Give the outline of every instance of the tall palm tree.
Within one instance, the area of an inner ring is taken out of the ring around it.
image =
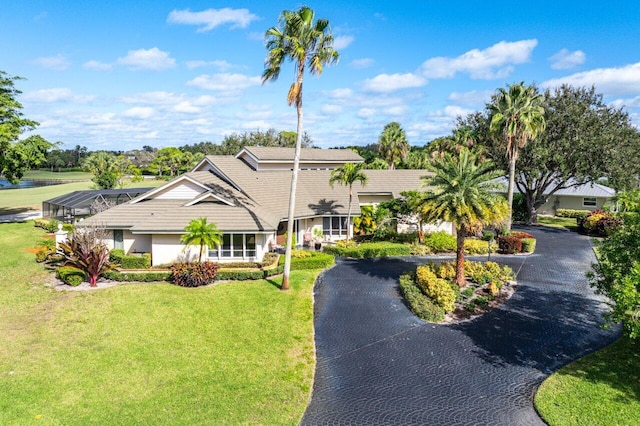
[[[202,262],[205,247],[218,247],[222,241],[222,233],[214,223],[208,223],[206,218],[202,217],[191,220],[185,228],[185,234],[182,235],[180,241],[187,246],[195,245],[200,247],[199,256],[199,262]]]
[[[380,136],[378,146],[378,150],[381,156],[387,160],[389,165],[389,169],[393,171],[395,161],[399,159],[404,159],[407,155],[410,149],[410,147],[407,141],[405,132],[397,121],[386,124]]]
[[[358,181],[364,187],[368,181],[368,176],[362,171],[364,164],[347,163],[343,166],[332,170],[329,182],[332,188],[336,182],[343,186],[347,186],[349,190],[348,214],[347,219],[347,241],[349,240],[351,231],[351,213],[353,193],[353,184]]]
[[[457,240],[456,255],[456,283],[460,286],[465,285],[464,272],[464,242],[466,237],[479,231],[483,226],[497,223],[505,219],[509,211],[506,201],[503,196],[499,194],[500,184],[493,180],[502,175],[502,171],[496,169],[494,164],[491,160],[480,161],[478,155],[463,147],[458,154],[445,153],[443,157],[434,158],[429,168],[435,174],[424,178],[425,184],[434,187],[433,192],[426,192],[421,208],[421,212],[426,221],[433,221],[440,220],[453,223],[455,227]]]
[[[500,88],[494,97],[492,103],[488,105],[490,116],[490,131],[494,137],[498,138],[505,150],[507,159],[509,163],[509,172],[508,195],[509,214],[507,226],[510,231],[512,220],[512,209],[516,162],[518,158],[519,149],[524,147],[530,139],[535,139],[546,127],[544,100],[543,95],[538,93],[536,88],[532,86],[526,86],[522,82],[507,86],[507,89]]]
[[[265,35],[267,54],[262,80],[263,84],[268,81],[278,79],[284,60],[294,61],[295,75],[295,80],[290,87],[287,97],[288,104],[296,106],[297,114],[297,132],[289,204],[287,228],[287,239],[282,290],[288,290],[291,264],[292,237],[294,230],[294,215],[295,197],[299,166],[299,161],[303,131],[302,87],[305,70],[307,66],[311,74],[318,75],[322,73],[324,65],[336,63],[338,59],[338,52],[333,49],[334,38],[331,32],[329,21],[325,19],[318,19],[314,21],[315,14],[313,10],[306,6],[302,6],[298,11],[285,10],[280,14],[278,27],[273,27],[266,31]]]

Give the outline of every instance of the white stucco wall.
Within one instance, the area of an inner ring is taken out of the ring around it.
[[[606,202],[611,200],[608,198],[600,197],[596,197],[596,206],[583,206],[583,199],[586,197],[579,196],[557,195],[552,195],[547,201],[547,202],[538,208],[538,214],[554,215],[557,209],[594,210],[601,209]]]
[[[145,234],[132,234],[130,231],[126,230],[123,233],[124,241],[124,249],[126,254],[141,253],[152,253],[152,239],[151,235]]]

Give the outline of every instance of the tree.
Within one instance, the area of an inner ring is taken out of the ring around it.
[[[619,190],[635,187],[640,173],[640,166],[636,159],[640,157],[640,135],[631,123],[628,114],[623,110],[604,103],[601,95],[597,94],[594,88],[577,88],[564,85],[558,88],[545,91],[544,98],[546,128],[539,136],[520,149],[516,167],[515,186],[524,197],[528,223],[535,223],[537,219],[537,209],[559,190],[606,178],[608,184]],[[499,141],[484,137],[476,146],[483,145],[499,167],[507,169],[508,164]],[[490,126],[488,115],[477,113],[464,118],[464,122],[475,128],[477,135],[487,134]]]
[[[363,164],[346,163],[341,167],[335,168],[331,173],[329,182],[332,188],[336,182],[343,186],[349,187],[349,197],[347,223],[347,240],[349,240],[351,229],[351,213],[353,193],[353,184],[358,181],[364,187],[368,181],[368,177],[365,172],[362,171],[363,167]]]
[[[624,333],[633,338],[640,336],[640,250],[636,249],[640,246],[640,213],[631,213],[624,216],[624,223],[598,244],[599,262],[592,264],[593,272],[589,274],[590,284],[600,293],[608,297],[611,311],[606,314],[608,321],[612,323],[622,322]]]
[[[297,136],[294,157],[289,204],[287,231],[287,241],[282,289],[288,289],[291,264],[292,237],[294,230],[295,199],[303,131],[302,87],[306,66],[312,75],[320,75],[325,65],[336,63],[339,56],[338,52],[334,50],[333,45],[334,39],[327,19],[318,19],[314,21],[315,14],[313,10],[306,6],[302,6],[299,10],[295,11],[286,10],[281,13],[279,19],[279,26],[268,29],[265,34],[267,53],[264,71],[262,77],[263,84],[268,81],[276,80],[279,76],[283,62],[289,60],[294,62],[295,80],[290,87],[287,97],[288,104],[296,106],[297,116]]]
[[[509,215],[506,228],[511,229],[511,216],[515,178],[516,162],[518,158],[519,150],[525,146],[529,140],[536,138],[545,129],[545,110],[543,104],[543,98],[534,86],[526,86],[522,83],[509,85],[506,89],[500,88],[488,106],[490,114],[490,132],[501,143],[509,163],[508,194]]]
[[[24,118],[22,111],[23,105],[16,99],[22,92],[15,87],[15,82],[23,79],[21,77],[11,76],[4,71],[0,71],[0,175],[4,176],[7,180],[13,183],[17,183],[27,168],[27,164],[23,162],[23,158],[20,146],[16,146],[16,142],[22,133],[35,129],[40,124],[35,121]]]
[[[97,151],[92,153],[83,160],[82,166],[84,170],[94,174],[92,181],[100,189],[112,189],[116,187],[122,188],[126,186],[124,178],[129,175],[133,176],[133,181],[141,180],[141,172],[128,158],[123,155],[116,156],[112,153],[104,151]]]
[[[435,158],[429,168],[435,174],[430,177],[425,177],[425,184],[433,187],[433,191],[425,193],[423,201],[419,209],[425,220],[430,222],[440,220],[454,223],[457,241],[456,256],[456,283],[460,286],[465,285],[464,270],[464,242],[466,237],[480,231],[483,226],[495,224],[507,217],[509,209],[503,197],[498,192],[500,185],[494,180],[502,175],[502,171],[496,169],[495,164],[490,160],[480,161],[478,155],[463,147],[458,154],[445,153],[442,158]]]
[[[185,232],[179,241],[187,246],[194,245],[199,246],[199,261],[201,264],[205,248],[206,247],[218,247],[222,241],[222,233],[214,223],[208,223],[206,218],[203,217],[191,220],[184,230]]]
[[[403,160],[407,155],[410,149],[410,147],[407,141],[405,132],[397,121],[386,124],[380,136],[378,146],[378,150],[381,156],[387,160],[389,165],[389,169],[393,171],[395,162],[399,160]]]

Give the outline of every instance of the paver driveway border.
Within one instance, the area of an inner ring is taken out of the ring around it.
[[[317,357],[315,380],[311,399],[301,423],[305,425],[325,424],[446,425],[543,425],[533,406],[533,396],[540,383],[551,373],[567,363],[614,341],[620,333],[618,329],[604,330],[600,327],[605,306],[589,287],[584,274],[595,260],[589,238],[559,229],[533,227],[525,229],[538,239],[536,253],[528,256],[501,256],[493,259],[518,271],[518,287],[513,297],[502,306],[479,318],[454,325],[429,324],[417,319],[406,307],[399,293],[397,279],[401,273],[434,258],[394,258],[363,260],[338,260],[337,265],[323,274],[315,286],[315,325]]]

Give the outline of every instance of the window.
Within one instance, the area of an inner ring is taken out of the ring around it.
[[[113,230],[114,248],[115,249],[124,249],[123,238],[123,230]]]
[[[594,197],[584,197],[583,200],[583,206],[586,207],[596,207],[597,205],[597,199]]]
[[[256,234],[223,234],[222,242],[219,248],[208,251],[208,258],[238,258],[242,259],[256,256]]]
[[[331,217],[323,217],[323,234],[326,236],[347,236],[347,217],[343,216],[333,216]]]

